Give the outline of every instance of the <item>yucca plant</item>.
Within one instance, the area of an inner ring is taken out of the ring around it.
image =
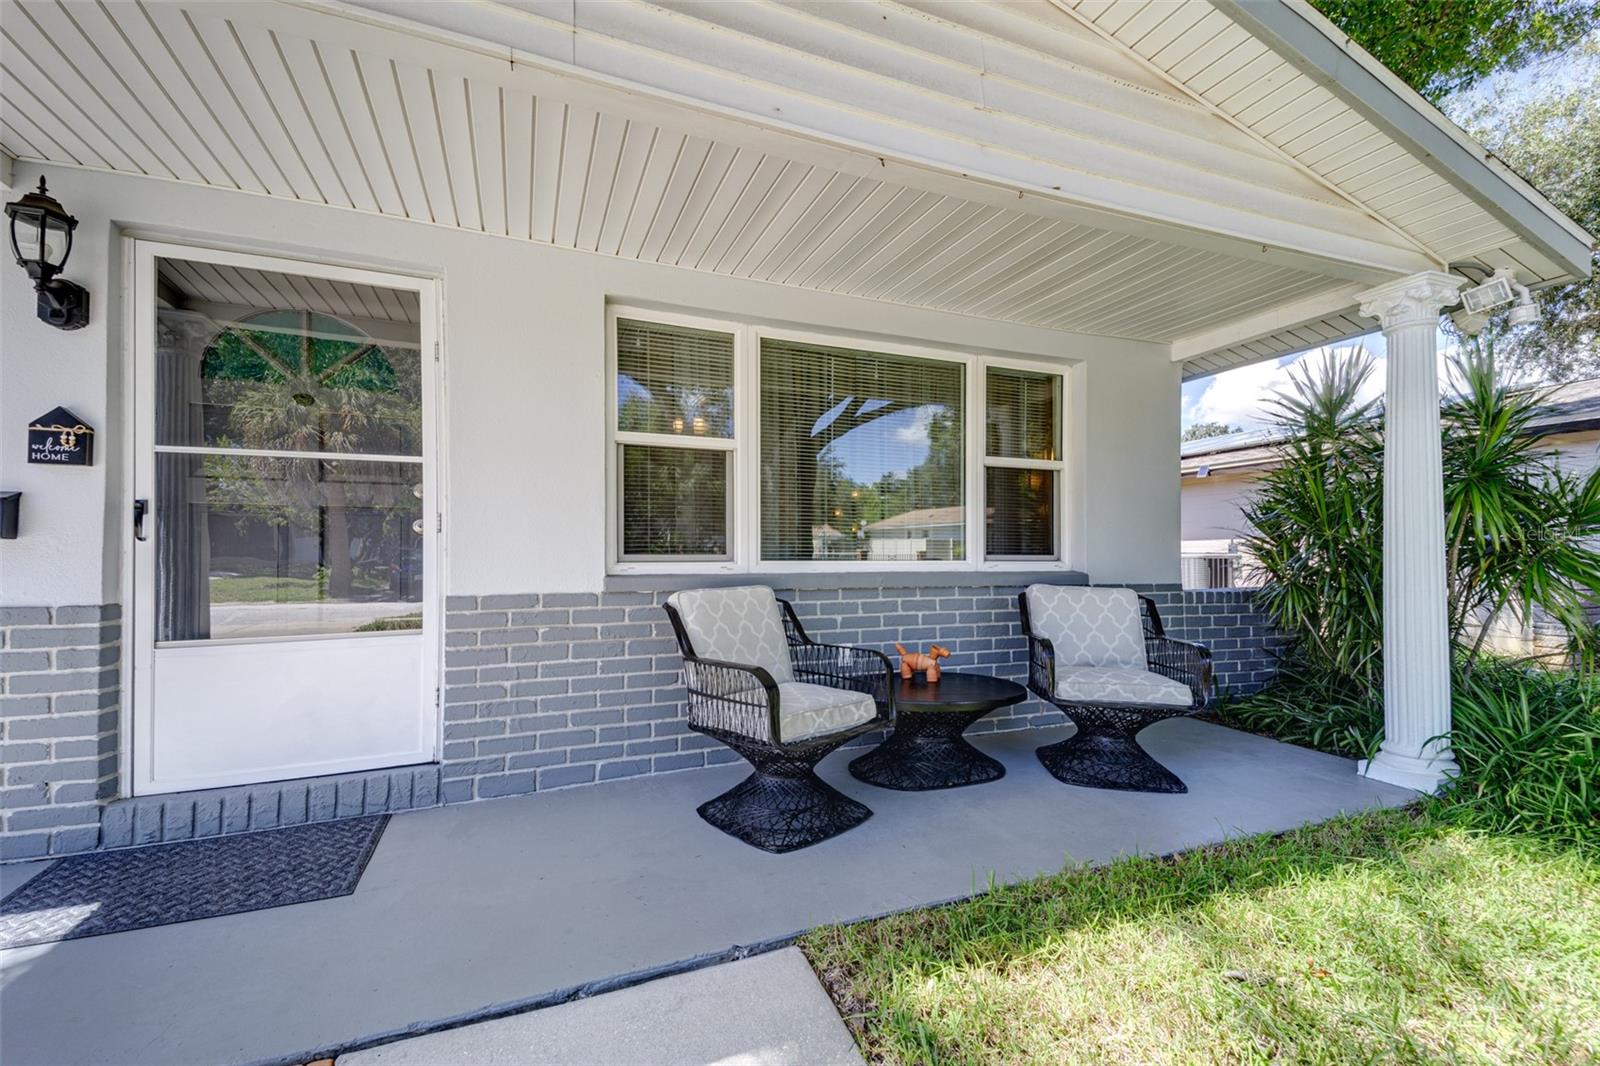
[[[1355,347],[1300,366],[1291,373],[1291,389],[1274,400],[1272,418],[1284,436],[1277,468],[1266,474],[1245,514],[1253,530],[1242,543],[1264,582],[1262,605],[1293,638],[1304,672],[1367,692],[1374,700],[1381,694],[1383,417],[1374,404],[1360,398],[1374,367],[1366,350]],[[1543,610],[1564,624],[1583,651],[1595,647],[1593,628],[1586,621],[1585,604],[1600,598],[1600,470],[1583,480],[1561,471],[1531,428],[1547,392],[1508,386],[1498,379],[1491,349],[1471,349],[1452,362],[1452,392],[1441,407],[1450,635],[1468,674],[1482,656],[1485,633],[1506,608]]]
[[[1583,480],[1562,472],[1540,445],[1534,424],[1545,391],[1510,387],[1499,379],[1490,348],[1471,349],[1451,366],[1451,389],[1441,408],[1450,636],[1455,650],[1454,747],[1462,772],[1446,802],[1473,824],[1549,833],[1585,847],[1600,846],[1600,674],[1594,670],[1595,631],[1584,617],[1584,604],[1600,598],[1600,471]],[[1300,366],[1272,410],[1283,439],[1278,467],[1265,475],[1245,514],[1254,530],[1243,543],[1265,581],[1260,600],[1279,626],[1295,638],[1273,687],[1224,706],[1222,714],[1242,727],[1348,756],[1370,756],[1382,734],[1382,412],[1361,399],[1374,367],[1364,349],[1352,349]],[[1500,612],[1543,609],[1567,626],[1580,657],[1579,669],[1562,671],[1502,661],[1486,651],[1484,636]]]
[[[1573,635],[1576,650],[1587,661],[1595,643],[1584,605],[1600,597],[1600,557],[1594,538],[1600,537],[1600,469],[1583,480],[1563,472],[1541,445],[1533,424],[1549,390],[1510,387],[1498,379],[1491,347],[1473,347],[1450,366],[1455,389],[1441,411],[1448,546],[1449,615],[1452,639],[1462,651],[1463,668],[1469,675],[1480,659],[1483,642],[1495,620],[1510,606],[1524,612],[1531,608],[1547,611]]]
[[[1270,418],[1283,436],[1278,465],[1265,474],[1244,513],[1252,532],[1241,540],[1243,552],[1264,582],[1260,602],[1281,628],[1293,636],[1298,675],[1330,681],[1334,689],[1368,697],[1381,691],[1382,469],[1381,423],[1372,402],[1360,399],[1374,366],[1364,349],[1353,349],[1297,365],[1290,373],[1290,389],[1271,401]]]

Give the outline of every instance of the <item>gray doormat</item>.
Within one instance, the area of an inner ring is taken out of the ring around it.
[[[386,814],[197,840],[73,856],[59,860],[0,901],[0,949],[95,936],[344,896],[353,892],[390,817]]]

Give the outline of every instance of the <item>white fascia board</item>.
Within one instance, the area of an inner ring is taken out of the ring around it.
[[[14,189],[14,170],[16,158],[11,152],[3,147],[0,147],[0,190],[9,195]]]
[[[1351,284],[1268,308],[1262,311],[1176,339],[1171,344],[1171,357],[1174,362],[1183,362],[1341,314],[1354,314],[1358,312],[1358,295],[1365,290],[1358,284]]]
[[[1238,200],[1220,201],[1077,170],[977,139],[949,135],[912,122],[909,116],[883,114],[866,107],[848,109],[821,98],[723,70],[712,64],[714,40],[699,57],[670,54],[582,27],[568,3],[551,3],[532,10],[473,4],[434,4],[412,0],[290,0],[293,6],[501,57],[514,70],[560,75],[574,82],[625,94],[629,112],[651,114],[650,104],[666,105],[661,122],[682,124],[685,108],[697,114],[695,132],[794,153],[849,173],[867,172],[917,188],[1259,262],[1269,262],[1342,279],[1374,283],[1442,265],[1416,248],[1299,219],[1266,217]]]
[[[1409,149],[1415,158],[1440,171],[1469,197],[1568,271],[1574,279],[1588,277],[1596,238],[1555,207],[1539,191],[1488,152],[1304,0],[1212,0],[1219,10]]]

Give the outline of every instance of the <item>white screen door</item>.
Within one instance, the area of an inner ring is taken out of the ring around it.
[[[431,761],[437,746],[438,601],[434,445],[436,299],[430,281],[142,241],[135,243],[134,483],[132,496],[133,644],[132,782],[135,794],[187,790]]]

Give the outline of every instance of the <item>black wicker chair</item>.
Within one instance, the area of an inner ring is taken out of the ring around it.
[[[1029,688],[1034,694],[1060,708],[1077,727],[1068,740],[1036,749],[1039,759],[1053,776],[1066,783],[1095,788],[1165,793],[1186,793],[1185,783],[1145,752],[1135,739],[1137,733],[1157,721],[1197,712],[1209,706],[1213,692],[1211,656],[1205,647],[1167,637],[1155,603],[1126,589],[1093,589],[1035,585],[1018,596],[1030,657]],[[1054,634],[1039,631],[1039,612],[1030,608],[1030,594],[1051,602],[1051,619],[1059,623],[1054,604],[1077,597],[1080,602],[1072,607],[1081,622],[1085,613],[1103,609],[1112,616],[1094,630],[1092,641],[1079,640],[1076,647],[1061,648],[1069,665],[1058,666],[1057,641],[1066,639],[1059,624]],[[1136,630],[1130,615],[1136,608],[1139,618]]]
[[[754,767],[750,777],[696,809],[706,822],[756,847],[778,854],[809,846],[853,828],[871,816],[871,810],[822,781],[813,770],[820,760],[850,739],[893,722],[893,674],[887,657],[877,650],[823,644],[809,639],[791,605],[761,586],[675,593],[665,605],[683,657],[690,728],[719,740],[743,756]],[[741,618],[742,636],[715,621],[719,598],[737,604],[750,623]],[[733,661],[728,649],[738,649],[742,643],[755,653],[737,657],[764,661]],[[751,624],[760,627],[765,640],[751,637]],[[840,698],[830,698],[823,689],[843,690]],[[759,620],[754,616],[769,609],[773,617]]]

